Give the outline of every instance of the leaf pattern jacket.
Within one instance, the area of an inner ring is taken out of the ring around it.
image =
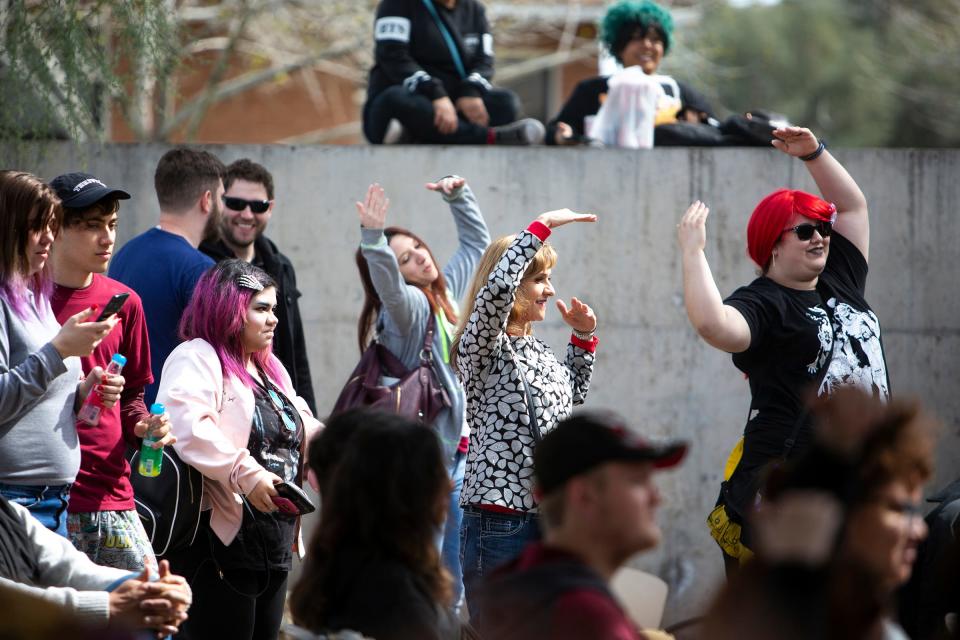
[[[510,245],[476,298],[474,309],[465,327],[457,353],[457,367],[467,398],[467,418],[471,431],[465,477],[461,497],[461,505],[491,505],[521,511],[537,511],[533,491],[533,452],[537,440],[532,432],[526,393],[520,375],[526,376],[541,434],[545,434],[572,413],[573,406],[582,404],[588,391],[593,368],[597,337],[585,342],[572,335],[562,364],[544,341],[532,336],[508,336],[506,327],[518,287],[529,264],[550,233],[549,228],[536,220]]]

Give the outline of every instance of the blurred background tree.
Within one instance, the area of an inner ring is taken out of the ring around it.
[[[786,114],[791,121],[813,127],[836,144],[846,146],[960,146],[960,0],[783,0],[779,3],[736,7],[721,1],[704,2],[702,16],[695,27],[680,34],[684,50],[669,68],[680,77],[691,77],[726,112],[742,112],[752,109],[767,109]]]

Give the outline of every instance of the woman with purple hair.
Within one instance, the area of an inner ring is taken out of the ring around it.
[[[201,276],[179,326],[183,342],[165,361],[157,401],[165,404],[177,441],[174,446],[181,459],[204,474],[205,508],[194,544],[168,555],[175,572],[187,577],[193,591],[194,608],[180,635],[185,638],[275,638],[280,628],[293,549],[299,550],[299,516],[278,507],[276,484],[301,485],[306,441],[320,426],[301,397],[295,395],[288,373],[272,352],[277,302],[276,284],[266,272],[241,260],[225,260]]]
[[[52,284],[46,265],[51,246],[62,220],[62,205],[54,190],[33,175],[22,171],[0,170],[0,495],[25,507],[48,528],[66,537],[66,512],[70,485],[75,481],[81,463],[75,412],[96,385],[106,408],[114,405],[122,390],[122,375],[103,380],[101,367],[95,367],[82,383],[80,356],[88,356],[119,320],[115,316],[94,323],[95,308],[88,308],[68,318],[61,328],[49,304]]]

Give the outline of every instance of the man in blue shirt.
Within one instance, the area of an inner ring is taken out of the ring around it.
[[[158,225],[128,241],[115,256],[108,275],[132,288],[142,300],[149,336],[153,383],[145,388],[145,402],[149,406],[155,399],[163,365],[168,355],[179,344],[178,327],[181,316],[190,299],[197,280],[215,262],[197,249],[202,239],[218,234],[222,208],[224,164],[209,152],[176,147],[164,154],[155,170],[155,187],[161,212]]]

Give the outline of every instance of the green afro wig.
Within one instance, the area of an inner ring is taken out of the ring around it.
[[[664,53],[668,52],[673,42],[673,19],[668,10],[649,0],[622,0],[608,9],[601,23],[600,36],[601,40],[610,52],[619,60],[619,53],[627,43],[638,25],[645,30],[653,26],[660,34],[664,43]]]

